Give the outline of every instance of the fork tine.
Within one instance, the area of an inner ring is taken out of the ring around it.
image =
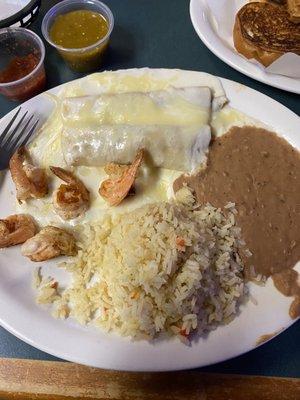
[[[28,113],[28,111],[26,111],[17,124],[11,131],[7,134],[6,139],[3,143],[2,146],[6,146],[9,148],[14,146],[10,144],[15,142],[15,139],[18,139],[20,135],[18,132],[18,130],[21,125],[26,117]]]
[[[1,135],[0,136],[0,145],[2,144],[6,136],[14,122],[18,115],[21,110],[21,107],[19,107],[19,108],[15,114],[12,118],[11,120],[3,131]]]
[[[34,124],[30,130],[19,145],[18,147],[21,147],[25,145],[34,131],[36,127],[39,122],[39,120],[37,120]]]
[[[33,118],[33,114],[28,120],[20,132],[13,138],[12,139],[8,145],[8,149],[11,151],[15,148],[17,143],[21,140],[24,133],[25,133],[28,126]]]

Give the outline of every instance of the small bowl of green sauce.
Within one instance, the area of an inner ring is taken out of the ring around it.
[[[94,71],[100,68],[102,64],[105,51],[108,46],[110,36],[112,32],[114,24],[114,19],[111,10],[103,3],[97,0],[64,0],[57,4],[48,11],[43,20],[42,25],[42,31],[43,35],[50,45],[56,48],[70,68],[79,72],[89,72]]]

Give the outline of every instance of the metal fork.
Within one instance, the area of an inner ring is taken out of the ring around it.
[[[16,149],[26,144],[35,130],[39,120],[33,121],[34,115],[31,115],[23,127],[22,124],[28,114],[28,111],[25,112],[18,122],[16,120],[21,110],[21,106],[14,115],[3,131],[0,135],[0,170],[6,169],[8,167],[9,161]],[[15,121],[16,121],[16,125],[12,127]],[[33,122],[33,125],[30,123]]]

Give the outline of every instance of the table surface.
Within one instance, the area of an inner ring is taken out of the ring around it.
[[[168,68],[177,68],[191,70],[203,71],[242,83],[267,95],[280,102],[300,115],[300,100],[299,96],[270,87],[245,76],[228,66],[212,54],[204,45],[196,34],[192,26],[189,15],[189,0],[106,0],[107,5],[111,8],[115,18],[115,27],[112,35],[110,48],[103,69],[113,70],[137,67]],[[273,340],[246,354],[225,362],[201,369],[201,371],[292,377],[300,377],[300,320]],[[19,358],[45,360],[58,360],[57,358],[42,352],[26,344],[0,327],[0,357]],[[84,75],[70,71],[60,58],[56,51],[45,43],[46,47],[46,58],[45,63],[48,89],[68,81],[78,78]],[[43,16],[48,9],[59,1],[48,0],[43,2],[38,18],[29,28],[41,35],[40,27]],[[18,105],[0,97],[0,117]]]

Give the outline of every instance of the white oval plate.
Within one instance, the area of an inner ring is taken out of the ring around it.
[[[189,347],[176,340],[160,341],[151,344],[145,341],[133,342],[126,338],[122,338],[113,334],[107,334],[93,328],[83,327],[71,320],[62,321],[53,319],[46,309],[35,304],[34,291],[31,287],[33,264],[20,255],[20,249],[16,247],[0,251],[0,324],[14,335],[33,346],[58,357],[71,361],[91,366],[117,370],[148,371],[176,370],[203,366],[225,360],[241,354],[255,348],[257,339],[262,335],[278,332],[288,327],[294,322],[289,318],[288,311],[291,300],[277,293],[270,279],[265,287],[250,286],[251,293],[257,301],[257,305],[250,301],[242,308],[238,317],[229,325],[220,327],[205,338],[201,338]],[[300,149],[300,124],[298,116],[279,103],[264,95],[240,84],[222,78],[222,83],[232,106],[253,117],[262,121],[281,133],[291,144]],[[14,212],[14,203],[13,186],[8,172],[0,180],[0,218]],[[21,108],[40,115],[42,121],[48,117],[53,106],[48,97],[42,94],[24,103]],[[60,270],[55,267],[56,261],[48,262],[47,268],[58,277]],[[0,121],[0,132],[12,115],[13,111]],[[49,92],[57,93],[58,87]]]
[[[207,4],[210,0],[190,0],[190,17],[195,30],[202,41],[216,56],[236,70],[254,79],[274,87],[295,93],[300,94],[300,79],[293,78],[277,74],[267,73],[257,65],[251,62],[236,52],[233,46],[227,45],[217,33],[214,27],[214,22]],[[238,9],[248,2],[245,0],[224,0],[228,3],[234,2],[239,4]]]
[[[15,14],[20,11],[26,6],[28,5],[31,0],[2,0],[0,6],[0,20],[6,19],[7,18]]]

